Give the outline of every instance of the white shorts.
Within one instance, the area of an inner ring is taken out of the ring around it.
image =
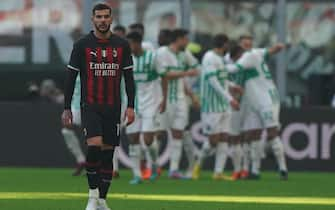
[[[80,110],[76,109],[72,109],[71,112],[72,112],[73,120],[73,124],[77,126],[81,126],[81,110],[79,109]]]
[[[279,119],[280,105],[278,104],[279,105],[273,104],[275,105],[267,106],[262,107],[264,108],[255,109],[252,107],[247,107],[245,115],[243,129],[244,131],[251,130],[268,128],[275,127],[279,127],[280,125]]]
[[[159,123],[156,116],[149,117],[145,117],[137,115],[134,122],[130,125],[126,127],[126,130],[127,134],[137,133],[154,132],[158,131],[159,127]]]
[[[235,136],[236,136],[240,135],[241,131],[241,125],[242,121],[241,117],[243,116],[241,116],[242,114],[240,110],[238,111],[232,111],[231,115],[230,126],[230,135]]]
[[[242,97],[242,99],[240,103],[240,110],[236,111],[233,110],[231,113],[230,128],[230,135],[235,136],[236,136],[240,135],[242,131],[244,118],[245,114],[246,105],[245,100],[244,101]]]
[[[178,100],[177,102],[173,103],[168,103],[167,106],[166,116],[168,124],[168,128],[174,129],[177,130],[185,130],[186,127],[188,123],[189,117],[189,109],[188,105],[187,100]]]
[[[227,112],[223,113],[203,113],[201,114],[201,118],[202,126],[204,134],[210,135],[214,134],[225,133],[230,133],[231,128],[230,130],[231,113],[230,112]]]
[[[167,113],[166,111],[162,113],[157,113],[157,114],[156,118],[159,125],[158,126],[158,131],[162,131],[167,130],[168,126]]]

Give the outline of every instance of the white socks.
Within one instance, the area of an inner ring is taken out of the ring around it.
[[[241,164],[242,154],[242,148],[240,144],[234,144],[236,145],[232,145],[232,160],[234,171],[235,172],[240,172],[241,170],[241,166],[242,162]]]
[[[261,164],[262,152],[263,147],[261,146],[262,142],[260,140],[256,140],[251,143],[251,158],[252,164],[251,162],[252,167],[251,168],[251,172],[256,175],[259,175],[260,172],[259,172]]]
[[[119,171],[119,167],[118,156],[119,151],[117,150],[119,150],[119,146],[116,146],[115,149],[113,159],[113,171]]]
[[[96,189],[89,189],[89,198],[94,198],[98,199],[99,197],[99,192],[98,188]]]
[[[202,166],[203,160],[204,158],[213,154],[216,150],[216,148],[214,148],[210,145],[209,140],[207,141],[205,141],[202,145],[200,152],[200,154],[199,154],[196,162],[201,166]]]
[[[158,145],[159,147],[157,140],[155,139],[152,143],[152,144],[147,146],[151,159],[152,165],[157,166],[157,162],[159,150],[159,149]]]
[[[146,145],[142,134],[140,135],[140,139],[141,151],[140,160],[145,160],[146,162],[146,168],[151,169],[152,165],[152,161],[150,153],[148,148],[147,145]]]
[[[188,167],[187,171],[192,171],[195,160],[195,155],[194,153],[195,149],[192,138],[190,131],[185,131],[184,134],[183,148],[184,148],[188,162]]]
[[[217,148],[215,158],[215,163],[214,172],[215,174],[219,174],[222,173],[227,159],[228,151],[228,143],[224,142],[220,142],[217,144]]]
[[[65,142],[68,148],[75,158],[77,163],[81,163],[85,162],[85,157],[82,151],[81,147],[79,143],[79,139],[78,138],[73,130],[67,128],[63,128],[61,131],[65,140]]]
[[[140,159],[141,149],[139,144],[130,144],[129,147],[129,155],[132,162],[132,168],[134,176],[139,177],[141,177],[140,164]]]
[[[270,144],[277,161],[280,171],[287,171],[287,168],[285,156],[283,145],[283,144],[278,136],[268,142],[270,143]]]
[[[250,161],[250,144],[248,143],[243,143],[242,146],[242,170],[247,171],[249,171]]]
[[[182,153],[182,139],[173,139],[171,143],[170,152],[170,166],[169,170],[170,172],[174,171],[178,171],[179,169],[179,165]]]

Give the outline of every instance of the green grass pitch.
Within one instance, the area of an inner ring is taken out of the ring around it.
[[[289,181],[279,181],[277,173],[268,172],[263,173],[261,181],[212,181],[210,172],[203,172],[201,177],[198,181],[186,180],[171,180],[166,177],[166,173],[158,180],[154,182],[145,182],[134,187],[128,184],[131,174],[129,170],[121,170],[121,178],[113,181],[109,196],[108,202],[112,210],[301,210],[335,210],[335,173],[290,173]],[[85,210],[87,191],[85,176],[72,178],[70,169],[58,169],[0,168],[0,210]]]

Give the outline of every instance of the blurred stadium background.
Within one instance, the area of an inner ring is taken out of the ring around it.
[[[113,9],[114,25],[120,24],[127,26],[135,22],[142,22],[145,27],[145,39],[157,45],[157,36],[160,29],[182,27],[189,30],[191,41],[189,49],[200,59],[204,52],[211,47],[209,41],[216,33],[223,32],[236,39],[243,34],[251,34],[254,38],[254,46],[265,47],[279,41],[286,43],[288,47],[269,62],[281,95],[282,111],[281,110],[282,134],[290,171],[300,171],[290,176],[289,182],[282,186],[272,172],[266,173],[265,178],[258,183],[222,183],[218,185],[207,176],[208,180],[195,184],[195,182],[179,183],[163,179],[160,184],[134,189],[126,184],[131,175],[127,172],[121,172],[121,181],[117,180],[111,192],[141,194],[184,194],[260,196],[260,200],[239,202],[238,200],[206,203],[186,201],[182,204],[171,201],[161,204],[155,199],[148,204],[143,203],[152,199],[132,199],[128,206],[122,206],[122,197],[112,197],[112,202],[116,202],[116,209],[197,209],[335,209],[334,177],[335,165],[335,144],[333,140],[335,131],[335,75],[335,2],[331,0],[247,0],[168,0],[107,0]],[[40,202],[25,206],[26,201],[33,198],[26,198],[17,192],[64,192],[73,193],[86,192],[84,177],[74,180],[70,175],[70,171],[62,169],[38,169],[40,168],[69,168],[75,164],[62,139],[60,116],[62,106],[47,100],[41,99],[41,94],[51,88],[55,91],[62,92],[66,66],[72,47],[73,41],[91,29],[90,19],[92,4],[102,1],[86,0],[0,0],[0,123],[2,144],[0,148],[0,209],[83,209],[84,201],[79,205],[78,199],[84,199],[81,195],[73,195],[74,201],[69,202],[60,195],[60,204],[42,196],[35,198]],[[307,201],[296,204],[261,203],[263,196],[306,197]],[[206,138],[200,134],[198,113],[194,110],[190,122],[190,126],[195,144],[199,144]],[[264,169],[275,171],[275,165],[271,155],[263,162]],[[313,204],[306,202],[313,197],[322,198],[329,202]],[[206,162],[206,169],[213,165],[211,159]],[[127,157],[123,156],[121,163],[127,165]],[[178,184],[189,190],[178,190]],[[126,151],[127,143],[126,139],[122,144]],[[21,201],[13,203],[14,199]],[[18,180],[19,184],[13,187]],[[26,169],[32,167],[37,169]]]

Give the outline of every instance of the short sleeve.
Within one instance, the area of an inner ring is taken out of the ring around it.
[[[267,48],[255,48],[257,49],[253,49],[253,53],[258,57],[265,60],[268,59],[269,55],[268,50]]]
[[[70,58],[69,64],[67,66],[69,70],[80,71],[80,61],[82,60],[81,55],[82,55],[81,50],[81,48],[80,48],[78,43],[75,43],[73,46],[73,47]]]
[[[122,62],[122,69],[125,70],[132,70],[133,68],[133,61],[131,53],[131,50],[129,44],[126,42],[125,46],[124,46],[122,58],[123,59]]]
[[[242,55],[241,59],[240,57],[236,63],[237,66],[241,69],[247,69],[256,67],[256,63],[258,59],[257,58],[257,54],[249,51],[250,52],[246,52]]]

